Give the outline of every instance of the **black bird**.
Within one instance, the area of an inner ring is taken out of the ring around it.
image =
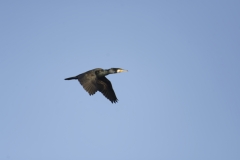
[[[67,80],[77,79],[86,91],[91,95],[95,94],[98,90],[99,91],[108,99],[113,103],[116,103],[118,100],[112,87],[112,85],[110,81],[104,76],[107,76],[109,74],[121,73],[122,72],[126,72],[128,71],[120,68],[116,68],[106,69],[106,70],[99,68],[95,68],[97,69],[90,70],[84,73],[78,75],[74,77],[71,77],[64,79]]]

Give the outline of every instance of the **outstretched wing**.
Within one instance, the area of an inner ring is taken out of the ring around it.
[[[116,103],[118,100],[112,87],[112,85],[110,81],[105,77],[99,77],[96,81],[97,87],[100,92],[108,99],[113,103]]]
[[[96,76],[94,72],[86,72],[77,76],[78,80],[83,87],[89,94],[90,95],[91,95],[95,94],[98,90],[96,82]]]

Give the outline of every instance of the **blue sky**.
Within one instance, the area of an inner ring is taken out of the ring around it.
[[[1,44],[0,51],[1,56],[0,70],[1,74],[0,107],[0,160],[24,160],[29,159],[40,160],[44,159],[73,160],[79,159],[92,160],[100,159],[109,160],[144,160],[148,159],[153,160],[214,160],[240,160],[240,128],[239,124],[240,106],[240,66],[239,62],[240,58],[240,1],[229,0],[191,1],[93,1],[0,1],[0,40]],[[118,104],[113,104],[98,92],[93,96],[89,96],[77,81],[64,81],[65,78],[99,67],[106,69],[117,66],[130,72],[106,76],[112,83],[116,94],[119,100]]]

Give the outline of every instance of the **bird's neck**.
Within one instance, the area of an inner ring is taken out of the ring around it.
[[[101,71],[103,72],[98,73],[98,77],[106,76],[110,74],[114,74],[115,72],[115,71],[111,69],[107,69],[105,70]]]
[[[103,70],[102,72],[98,73],[98,76],[101,77],[105,76],[112,73],[109,72],[109,70]]]

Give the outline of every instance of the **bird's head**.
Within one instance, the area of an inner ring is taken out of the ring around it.
[[[126,70],[119,68],[112,68],[108,70],[109,74],[119,73],[124,72],[128,72],[128,70]]]

